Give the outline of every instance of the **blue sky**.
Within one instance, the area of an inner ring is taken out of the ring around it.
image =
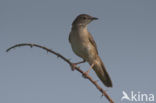
[[[68,37],[71,27],[72,22],[76,16],[82,13],[86,13],[99,18],[99,20],[92,22],[88,27],[88,29],[92,34],[97,44],[99,54],[103,61],[113,81],[113,88],[106,88],[99,80],[99,83],[108,93],[116,103],[121,103],[122,91],[126,91],[128,94],[132,91],[144,93],[151,93],[156,95],[156,84],[155,80],[156,76],[156,53],[156,28],[156,11],[155,0],[80,0],[63,0],[65,1],[57,0],[0,0],[0,64],[0,102],[3,103],[60,103],[64,102],[67,103],[78,103],[82,102],[89,103],[109,103],[105,98],[101,98],[101,93],[87,80],[83,78],[80,73],[71,71],[69,65],[55,56],[42,50],[37,48],[21,47],[6,53],[5,50],[12,45],[20,43],[36,43],[52,49],[60,53],[75,62],[80,60],[82,60],[73,53],[68,41]],[[89,68],[89,65],[86,63],[79,66],[85,71]],[[90,74],[95,80],[98,80],[93,70]]]

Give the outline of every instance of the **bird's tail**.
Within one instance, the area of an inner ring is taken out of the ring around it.
[[[104,85],[108,87],[112,87],[112,82],[110,77],[107,71],[106,70],[106,69],[101,59],[100,58],[99,56],[96,61],[94,66],[93,67],[93,68],[97,75]]]

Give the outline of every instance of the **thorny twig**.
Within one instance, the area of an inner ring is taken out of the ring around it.
[[[42,48],[43,50],[47,50],[46,51],[51,53],[57,56],[58,57],[59,57],[69,64],[72,69],[73,69],[73,63],[69,61],[71,60],[69,60],[60,54],[44,46],[41,46],[37,44],[25,43],[20,43],[22,44],[17,44],[13,46],[12,46],[5,51],[8,52],[12,49],[17,47],[26,46],[30,46],[31,48],[34,47]],[[78,67],[74,66],[74,69],[81,73],[83,76],[85,73],[85,78],[89,80],[91,83],[95,85],[97,89],[101,92],[103,96],[105,96],[110,103],[114,103],[114,102],[111,98],[106,92],[107,91],[103,90],[97,82],[98,81],[93,80],[92,77],[83,71]]]

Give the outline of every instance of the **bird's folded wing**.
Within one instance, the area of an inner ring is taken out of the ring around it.
[[[93,38],[91,34],[88,32],[89,34],[89,40],[91,44],[95,47],[97,54],[98,54],[97,46],[96,43]]]

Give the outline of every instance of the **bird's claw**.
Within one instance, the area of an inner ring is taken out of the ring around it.
[[[76,63],[72,63],[71,66],[72,71],[74,71],[77,65]]]

